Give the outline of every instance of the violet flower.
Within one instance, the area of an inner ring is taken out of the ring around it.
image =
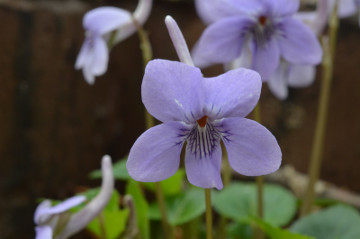
[[[312,65],[306,65],[292,64],[285,61],[281,61],[278,68],[276,70],[270,77],[268,82],[268,86],[270,90],[278,99],[283,100],[287,98],[288,94],[288,87],[292,87],[297,88],[306,87],[310,85],[314,82],[315,78],[316,71],[316,67]]]
[[[161,181],[173,175],[179,167],[182,148],[186,141],[185,158],[185,168],[189,182],[199,187],[208,188],[215,187],[220,190],[223,186],[220,173],[222,153],[219,141],[223,141],[227,151],[230,165],[236,171],[244,175],[253,176],[267,174],[273,172],[279,168],[281,161],[281,151],[274,136],[265,128],[256,122],[244,118],[255,106],[259,98],[262,85],[260,75],[252,70],[242,69],[237,69],[216,77],[204,78],[199,68],[194,67],[190,54],[183,36],[175,21],[168,15],[165,20],[169,33],[179,57],[185,63],[163,60],[154,60],[149,62],[146,68],[142,86],[142,100],[148,112],[164,123],[149,129],[140,136],[131,148],[127,164],[127,169],[131,177],[138,181],[151,182]]]
[[[221,13],[216,13],[216,8],[208,8],[207,14],[202,13],[203,16],[208,16],[214,13],[218,20],[207,18],[215,21],[205,30],[193,51],[193,57],[196,66],[204,67],[218,63],[228,63],[240,57],[244,53],[245,49],[249,49],[251,57],[251,62],[250,67],[259,72],[262,77],[263,81],[267,81],[272,74],[280,64],[280,57],[293,64],[302,64],[315,65],[321,62],[322,54],[321,46],[313,32],[304,24],[293,16],[297,11],[299,7],[299,0],[293,0],[208,0],[208,4],[221,1],[223,5]],[[224,16],[225,13],[229,15]]]
[[[220,141],[223,141],[227,151],[230,165],[235,171],[248,176],[256,176],[270,173],[275,171],[279,168],[281,161],[281,151],[275,137],[264,127],[255,121],[243,118],[253,110],[259,98],[262,84],[260,75],[254,71],[242,68],[230,71],[217,77],[204,78],[200,70],[196,67],[179,62],[164,60],[154,60],[149,62],[145,70],[142,86],[142,100],[148,112],[163,123],[147,130],[136,141],[130,151],[127,164],[127,169],[131,177],[138,181],[149,182],[161,181],[173,175],[179,167],[182,148],[186,141],[185,156],[185,168],[189,182],[200,187],[221,189],[223,186],[220,173],[222,155]]]
[[[268,86],[270,90],[278,99],[283,100],[287,98],[288,94],[288,87],[300,88],[301,87],[306,87],[310,85],[314,82],[316,73],[316,67],[313,65],[293,64],[282,59],[279,65],[273,74],[269,77]],[[317,6],[316,11],[312,12],[300,12],[296,13],[294,17],[305,23],[317,36],[321,36],[324,30],[328,20],[328,0],[319,0]]]
[[[53,239],[53,229],[59,221],[59,218],[70,209],[79,205],[86,200],[86,196],[75,196],[70,198],[55,206],[51,206],[51,200],[44,200],[37,208],[34,215],[34,221],[37,225],[35,229],[36,231],[36,239]]]
[[[339,0],[338,5],[338,15],[340,18],[344,18],[349,17],[353,15],[358,14],[360,10],[360,0]],[[329,4],[328,8],[329,10],[329,14],[331,14],[336,2],[336,0],[329,0]],[[360,17],[359,19],[359,25],[360,23]]]
[[[102,170],[103,176],[101,189],[98,195],[82,209],[76,213],[70,214],[68,210],[82,203],[87,199],[83,196],[74,196],[57,205],[52,207],[50,199],[43,201],[37,208],[34,215],[34,221],[36,225],[36,239],[65,239],[85,228],[90,221],[100,213],[107,204],[112,194],[114,186],[114,180],[112,168],[111,159],[109,156],[105,155],[102,159]]]
[[[138,6],[133,14],[129,11],[114,7],[100,7],[92,10],[86,13],[83,19],[83,25],[86,31],[86,38],[77,58],[75,66],[76,69],[82,69],[85,80],[90,84],[94,84],[95,78],[97,76],[103,75],[107,69],[109,57],[109,48],[132,35],[137,30],[137,26],[144,24],[150,14],[152,5],[152,0],[139,0]]]

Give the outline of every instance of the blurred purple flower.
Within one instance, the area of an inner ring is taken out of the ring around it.
[[[320,36],[323,32],[327,24],[328,20],[329,14],[331,14],[329,0],[319,0],[317,3],[316,11],[298,12],[295,16],[295,17],[303,22],[310,27],[317,36]]]
[[[293,64],[286,61],[283,58],[275,71],[270,77],[268,82],[268,86],[270,90],[278,99],[283,100],[287,98],[288,94],[288,87],[300,88],[301,87],[306,87],[310,85],[314,82],[316,73],[316,67],[313,65]],[[300,20],[310,27],[311,30],[318,36],[322,35],[327,23],[328,19],[328,8],[329,4],[328,0],[318,0],[316,11],[310,12],[300,12],[296,13],[294,17]]]
[[[204,67],[218,63],[228,63],[237,59],[243,54],[245,50],[250,51],[251,60],[250,67],[259,72],[262,77],[263,81],[267,81],[279,66],[280,62],[280,57],[293,64],[300,64],[315,65],[321,62],[322,54],[321,46],[313,32],[299,20],[292,16],[297,12],[299,5],[299,0],[255,0],[251,1],[245,0],[197,0],[197,8],[200,12],[200,16],[208,22],[213,22],[204,32],[193,50],[193,57],[196,66]],[[215,7],[208,6],[204,11],[198,9],[206,4],[210,5],[214,4]],[[221,11],[217,11],[216,5],[222,4]]]
[[[287,98],[288,94],[288,87],[292,87],[297,88],[306,87],[310,85],[314,82],[315,78],[316,71],[316,67],[312,65],[306,65],[292,64],[285,61],[281,61],[278,68],[276,70],[270,77],[268,82],[268,86],[270,90],[278,99],[283,100]]]
[[[68,213],[68,210],[83,203],[87,198],[83,196],[74,196],[57,205],[52,207],[50,199],[43,201],[37,208],[34,214],[34,221],[36,225],[36,239],[65,239],[85,228],[90,221],[100,213],[107,204],[112,194],[114,186],[114,180],[112,168],[111,159],[109,156],[105,155],[102,159],[102,170],[103,176],[101,189],[98,195],[93,199],[82,209],[76,213],[72,214]]]
[[[36,229],[36,239],[53,239],[53,226],[57,225],[58,220],[54,220],[55,218],[58,219],[59,215],[66,212],[70,209],[79,205],[86,200],[86,196],[74,196],[62,202],[55,206],[51,206],[51,200],[44,200],[37,208],[34,215],[34,221],[37,225],[35,231]]]
[[[262,83],[258,73],[243,68],[230,71],[220,76],[205,79],[198,68],[178,62],[163,60],[153,60],[147,65],[142,85],[142,100],[148,112],[163,123],[147,130],[137,140],[131,149],[126,167],[131,177],[139,181],[150,182],[161,181],[173,175],[179,167],[181,150],[186,141],[185,158],[185,168],[189,182],[199,187],[208,188],[215,187],[220,190],[223,186],[220,173],[222,155],[220,142],[222,139],[227,151],[230,165],[235,171],[248,176],[256,176],[270,173],[275,171],[279,168],[281,161],[281,151],[275,138],[266,128],[254,121],[243,118],[252,111],[259,99]]]
[[[338,16],[341,18],[349,17],[358,13],[359,13],[360,7],[360,0],[339,0],[338,11]],[[336,0],[329,0],[329,4],[328,8],[329,10],[329,14],[331,14],[336,2]]]
[[[83,19],[83,25],[86,31],[86,37],[82,47],[77,58],[75,66],[76,69],[82,69],[85,80],[90,84],[94,84],[95,78],[97,76],[103,75],[107,69],[109,57],[109,48],[132,35],[137,29],[137,25],[143,25],[149,16],[152,5],[152,0],[140,0],[134,14],[126,10],[114,7],[100,7],[92,10],[86,13]]]

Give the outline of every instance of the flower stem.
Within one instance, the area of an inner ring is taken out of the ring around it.
[[[206,211],[206,239],[212,239],[212,215],[211,198],[211,189],[205,189],[205,193]]]
[[[165,201],[163,193],[160,182],[154,182],[155,186],[156,198],[158,203],[161,216],[162,225],[164,232],[165,236],[170,239],[173,238],[172,230],[171,229],[167,219],[166,208]]]
[[[221,142],[222,151],[223,155],[222,157],[223,171],[223,182],[224,188],[230,184],[232,175],[232,169],[228,161],[227,152],[224,144]],[[226,235],[227,219],[222,215],[220,215],[220,217],[218,225],[216,232],[216,238],[218,239],[222,239],[227,237]]]
[[[164,196],[160,182],[155,182],[155,190],[157,202],[158,203],[161,215],[162,225],[166,238],[170,239],[174,238],[173,237],[172,231],[167,219],[165,200]],[[152,58],[152,50],[150,41],[146,32],[142,27],[134,18],[133,20],[137,28],[137,31],[140,42],[140,46],[142,53],[143,60],[143,64],[144,68],[145,68],[147,64]],[[153,117],[149,114],[147,110],[145,108],[145,115],[146,129],[148,129],[154,126],[155,125],[155,121]]]
[[[103,212],[101,212],[98,216],[98,217],[100,228],[101,239],[105,239],[107,238],[106,234],[105,225],[105,220]]]
[[[257,178],[256,176],[257,192],[257,217],[261,219],[263,218],[263,178],[262,176],[258,176]],[[261,118],[260,101],[259,101],[254,110],[254,120],[258,122],[259,123],[261,122]],[[256,239],[260,239],[264,238],[264,234],[258,227],[255,231],[255,237]]]
[[[330,19],[329,26],[329,39],[323,38],[323,46],[324,56],[322,65],[323,69],[323,76],[320,95],[319,104],[319,108],[318,112],[316,125],[312,151],[310,160],[309,171],[309,180],[303,204],[301,210],[301,216],[305,216],[306,214],[310,213],[315,199],[315,185],[319,177],[322,160],[322,154],[324,142],[325,132],[327,121],[327,116],[328,112],[332,78],[333,70],[333,63],[335,54],[335,50],[337,37],[338,24],[337,9],[337,3],[333,10],[332,15]]]
[[[257,211],[257,215],[259,218],[263,218],[263,180],[262,176],[258,176],[257,178],[256,176],[257,190],[257,206],[258,210]],[[254,110],[254,120],[258,122],[259,123],[261,122],[260,103],[260,101],[256,106]]]

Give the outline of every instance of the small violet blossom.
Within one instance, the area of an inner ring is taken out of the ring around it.
[[[78,206],[86,200],[86,196],[74,196],[52,207],[50,200],[44,200],[37,208],[34,214],[34,221],[36,225],[35,232],[36,230],[36,239],[65,239],[85,228],[90,221],[100,213],[107,204],[112,194],[114,186],[114,180],[112,168],[111,159],[109,156],[105,155],[102,159],[102,167],[103,179],[101,189],[98,195],[82,209],[76,213],[72,214],[67,211],[72,208]]]
[[[165,22],[179,58],[184,63],[164,60],[156,60],[150,61],[146,68],[142,86],[142,99],[148,112],[164,123],[148,130],[139,137],[131,149],[127,164],[128,172],[135,180],[149,182],[161,181],[173,175],[179,167],[181,150],[186,142],[185,167],[189,182],[199,187],[208,188],[215,187],[220,190],[223,186],[220,173],[222,153],[220,144],[222,140],[227,150],[230,165],[236,171],[244,175],[253,176],[265,174],[273,172],[279,168],[281,161],[281,151],[274,136],[265,128],[256,122],[244,118],[254,107],[259,99],[261,88],[261,79],[259,74],[251,70],[243,69],[237,69],[216,77],[204,78],[199,68],[195,67],[182,33],[173,18],[166,16]]]
[[[360,0],[339,0],[338,5],[338,15],[340,18],[344,18],[352,16],[356,14],[359,14],[360,10]],[[329,4],[328,9],[329,9],[329,13],[330,15],[332,11],[335,6],[336,0],[329,0]],[[360,24],[360,14],[359,16],[359,26]]]
[[[205,188],[213,188],[222,189],[223,185],[220,173],[222,154],[220,141],[222,141],[226,148],[230,165],[236,172],[249,176],[257,176],[274,172],[279,168],[281,161],[281,151],[275,137],[264,127],[255,121],[243,118],[252,111],[259,99],[262,83],[260,76],[257,72],[243,68],[230,71],[217,77],[207,78],[203,77],[199,68],[179,62],[164,60],[152,60],[147,65],[142,85],[142,100],[148,112],[163,123],[149,129],[138,138],[131,149],[127,163],[127,169],[131,177],[138,181],[149,182],[161,181],[173,175],[179,167],[182,148],[186,142],[185,155],[185,167],[188,180],[194,185]]]
[[[130,151],[127,166],[130,176],[136,180],[146,182],[154,182],[163,180],[173,175],[179,167],[181,150],[186,141],[185,160],[185,169],[189,182],[199,187],[221,189],[223,186],[220,174],[221,160],[222,155],[220,141],[223,141],[227,151],[230,165],[236,172],[249,176],[256,176],[272,173],[279,168],[281,161],[281,152],[275,137],[264,127],[255,121],[243,118],[252,111],[259,99],[262,83],[259,74],[254,71],[243,68],[230,71],[220,76],[205,79],[198,68],[178,62],[163,60],[153,60],[147,65],[142,85],[142,99],[148,112],[163,123],[149,129],[138,138]]]
[[[100,7],[92,10],[86,13],[83,19],[83,25],[86,31],[86,37],[82,47],[77,58],[75,66],[76,69],[82,69],[85,80],[90,84],[94,84],[95,78],[97,76],[103,75],[107,69],[109,57],[109,48],[132,35],[137,30],[137,26],[143,25],[149,16],[152,6],[152,0],[139,0],[138,6],[133,14],[129,11],[114,7]]]
[[[320,63],[322,58],[322,49],[314,33],[304,24],[293,16],[299,8],[299,0],[293,0],[197,0],[197,8],[200,15],[206,22],[211,23],[204,32],[193,50],[193,57],[196,66],[204,67],[219,63],[229,63],[246,55],[249,62],[249,67],[259,72],[263,81],[268,81],[270,77],[275,71],[279,67],[281,58],[292,64],[311,65],[315,65]],[[217,8],[219,4],[223,4],[219,11]],[[206,8],[202,9],[200,8],[208,4]]]

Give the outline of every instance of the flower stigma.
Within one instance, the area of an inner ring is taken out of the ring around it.
[[[202,128],[204,128],[207,122],[207,118],[208,118],[206,115],[201,118],[202,119],[197,120],[198,125]]]

